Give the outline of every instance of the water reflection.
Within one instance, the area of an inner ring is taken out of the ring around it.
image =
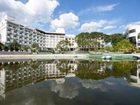
[[[23,101],[24,105],[25,100],[29,100],[27,101],[32,105],[35,101],[37,97],[39,96],[35,94],[39,94],[40,98],[41,98],[39,102],[35,102],[39,105],[47,104],[41,102],[45,101],[45,97],[49,99],[47,103],[52,104],[54,104],[54,100],[52,99],[52,95],[58,101],[62,100],[58,98],[60,98],[72,100],[75,99],[80,100],[79,105],[82,105],[81,101],[82,101],[84,105],[83,99],[87,99],[88,103],[94,104],[93,99],[89,98],[90,96],[95,98],[96,99],[95,104],[97,100],[97,104],[99,100],[100,99],[96,100],[97,96],[101,98],[104,101],[100,103],[101,104],[110,104],[111,100],[113,103],[112,97],[110,97],[110,94],[115,94],[118,99],[121,95],[128,95],[127,91],[132,89],[133,91],[133,87],[138,88],[136,87],[140,87],[140,63],[138,62],[131,61],[127,62],[128,61],[116,62],[97,61],[93,61],[61,60],[50,60],[48,61],[21,61],[15,62],[17,61],[11,62],[1,62],[0,65],[0,102],[4,102],[2,100],[6,99],[8,100],[10,96],[9,93],[16,97],[19,96],[18,93],[21,95],[27,95],[28,99],[26,99],[20,98],[21,102]],[[104,103],[105,100],[104,100],[106,95],[109,96],[109,100],[108,101]],[[17,105],[21,103],[20,102],[15,104],[16,101],[11,104],[13,104]],[[14,100],[16,100],[13,96],[12,98]],[[41,90],[37,88],[41,88],[43,90]],[[13,91],[13,93],[10,93],[10,91]],[[135,90],[134,93],[138,93]],[[102,91],[104,94],[101,95]],[[110,93],[113,91],[115,93]],[[139,92],[140,94],[140,89]],[[103,95],[106,94],[105,96]]]
[[[130,82],[130,85],[138,87],[140,87],[140,64],[137,64],[137,70],[135,70],[131,71],[129,82]]]
[[[67,75],[71,76],[66,72],[63,70],[68,70],[62,67],[67,65],[61,65],[59,66],[57,65],[61,63],[61,61],[30,61],[26,62],[22,61],[24,62],[9,62],[1,63],[0,69],[0,94],[2,94],[10,90],[24,86],[28,84],[33,84],[40,81],[47,79],[63,78]],[[69,62],[68,65],[69,69],[69,73],[73,73],[76,69],[76,64],[72,63],[74,62]],[[61,66],[63,69],[60,70]]]

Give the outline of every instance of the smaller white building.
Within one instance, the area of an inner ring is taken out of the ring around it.
[[[69,41],[71,44],[69,47],[70,51],[71,51],[75,50],[78,46],[76,40],[75,36],[76,37],[77,36],[68,34],[65,36],[65,40]]]
[[[131,42],[135,44],[137,48],[140,48],[140,24],[136,24],[138,25],[132,25],[128,26],[128,27],[125,32],[126,37],[129,39],[130,39]]]

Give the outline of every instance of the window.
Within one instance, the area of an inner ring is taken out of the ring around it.
[[[133,33],[137,31],[134,29],[131,30],[130,29],[128,33]]]
[[[130,42],[131,42],[135,44],[136,44],[136,38],[135,37],[131,37],[129,38]]]

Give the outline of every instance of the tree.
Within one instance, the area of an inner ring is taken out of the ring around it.
[[[6,44],[5,43],[4,50],[6,51],[10,50],[9,46]]]
[[[129,75],[132,70],[136,70],[137,64],[135,61],[129,62],[131,61],[122,61],[120,62],[112,62],[112,67],[113,71],[112,69],[112,75],[116,77],[124,76]]]
[[[133,52],[135,49],[135,47],[129,40],[125,39],[123,40],[119,42],[118,42],[116,46],[114,46],[115,51],[128,52]]]
[[[21,49],[21,45],[15,40],[14,39],[12,43],[7,43],[7,45],[10,49],[12,52],[13,50],[17,51]]]
[[[31,48],[30,47],[26,45],[22,45],[21,48],[22,51],[27,51]]]
[[[58,61],[56,65],[58,69],[59,71],[60,69],[60,72],[67,74],[69,73],[72,68],[70,64],[70,61],[66,60],[61,60],[59,61]]]
[[[32,48],[39,48],[39,45],[37,43],[33,43],[32,46]]]
[[[140,32],[138,35],[138,39],[140,39]]]
[[[132,70],[135,71],[136,69],[136,67],[137,63],[135,62],[124,61],[118,62],[111,62],[95,61],[79,61],[77,70],[75,72],[76,76],[82,79],[89,79],[98,80],[110,77],[111,76],[118,77],[116,78],[125,77],[129,77]]]
[[[69,46],[72,44],[70,42],[66,40],[63,40],[61,41],[57,44],[56,49],[59,53],[64,53],[64,52],[69,50]]]
[[[40,48],[38,44],[37,43],[33,43],[31,46],[31,48],[32,52],[37,53]]]
[[[116,44],[126,38],[122,35],[124,34],[117,33],[115,34],[110,35],[111,42],[113,46],[116,45]]]
[[[78,77],[82,79],[91,79],[96,80],[103,79],[110,76],[110,71],[112,70],[108,70],[107,67],[107,63],[106,62],[96,61],[79,61],[78,68],[79,69],[75,72],[77,77]],[[99,72],[99,70],[104,66],[105,66],[104,70],[103,68],[104,72]]]
[[[4,43],[3,45],[0,41],[0,50],[1,52],[4,48]]]
[[[104,43],[104,41],[107,42],[111,41],[110,37],[108,37],[110,36],[100,32],[93,32],[89,33],[87,32],[85,33],[81,33],[76,36],[76,40],[79,47],[80,47],[84,50],[96,50],[101,49],[105,46],[102,46],[102,43],[99,41],[103,40]]]

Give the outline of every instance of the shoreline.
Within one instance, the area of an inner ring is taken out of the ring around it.
[[[7,59],[5,60],[12,59],[26,59],[30,60],[34,59],[32,60],[36,59],[40,59],[44,60],[43,59],[47,60],[48,58],[48,60],[51,59],[82,59],[97,60],[103,60],[102,57],[105,56],[111,56],[112,59],[110,60],[135,60],[134,57],[135,56],[139,56],[140,54],[113,54],[108,53],[104,54],[21,54],[23,55],[19,54],[12,54],[0,55],[0,60]]]
[[[9,54],[7,55],[0,55],[0,59],[87,59],[89,55],[90,54],[29,54],[27,55],[28,54],[24,55],[19,54],[21,55],[17,54],[14,55],[10,54],[12,55]]]

